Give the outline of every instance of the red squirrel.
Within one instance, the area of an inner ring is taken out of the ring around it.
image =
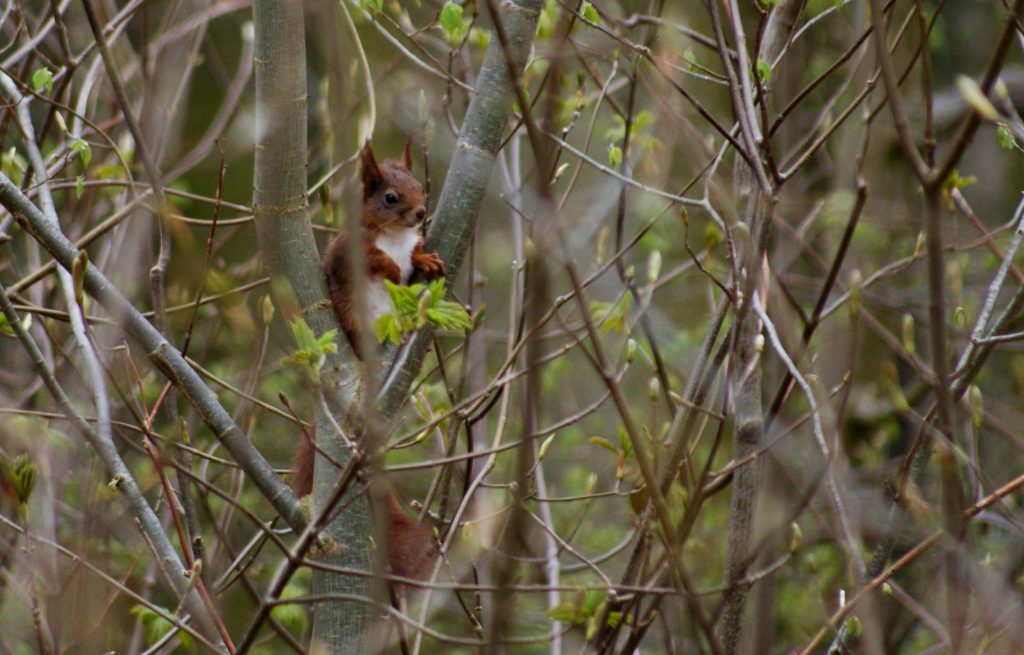
[[[384,283],[385,278],[396,284],[407,283],[414,271],[419,271],[429,280],[445,274],[444,264],[437,254],[425,252],[421,226],[426,214],[423,189],[412,173],[411,141],[406,143],[402,160],[378,163],[368,140],[359,154],[363,196],[363,250],[366,269],[363,290],[368,315],[363,323],[354,317],[353,287],[346,258],[348,236],[343,230],[330,244],[324,253],[323,264],[329,293],[339,322],[355,353],[359,357],[359,329],[361,324],[372,326],[379,316],[392,310],[390,298]],[[375,483],[380,486],[372,495],[373,502],[384,502],[387,517],[386,546],[391,574],[412,579],[422,579],[427,576],[436,556],[436,545],[430,528],[407,515],[388,483]],[[299,496],[311,493],[315,452],[309,438],[304,437],[298,441],[294,455],[291,485]]]
[[[401,161],[386,161],[378,165],[368,141],[360,153],[360,169],[363,188],[364,256],[366,271],[364,297],[368,315],[364,324],[371,327],[382,314],[392,311],[392,304],[384,280],[397,284],[407,284],[414,270],[419,271],[429,280],[446,274],[444,264],[437,254],[424,252],[424,240],[420,227],[426,215],[422,186],[412,174],[411,142],[407,142]],[[359,355],[359,323],[353,313],[353,290],[345,259],[347,235],[343,231],[329,244],[324,257],[324,267],[330,295],[340,323],[355,351]]]

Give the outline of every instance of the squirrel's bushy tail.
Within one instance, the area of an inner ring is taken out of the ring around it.
[[[429,526],[409,516],[399,501],[390,483],[386,481],[377,481],[378,490],[371,495],[372,501],[383,503],[387,519],[386,547],[389,566],[393,575],[422,581],[428,576],[439,551]],[[295,493],[301,497],[311,493],[312,487],[315,450],[310,438],[305,432],[298,442],[293,457],[290,484]]]

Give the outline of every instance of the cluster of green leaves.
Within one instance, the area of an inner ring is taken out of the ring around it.
[[[399,343],[403,336],[421,328],[429,323],[443,329],[458,330],[470,329],[472,321],[466,309],[458,303],[445,300],[445,280],[439,279],[428,284],[398,285],[385,281],[392,303],[393,311],[379,317],[374,326],[378,340]]]
[[[305,370],[314,382],[319,383],[320,379],[319,373],[328,354],[337,352],[337,346],[335,340],[337,329],[330,329],[318,337],[304,320],[301,318],[291,323],[291,327],[298,348],[284,361],[298,366]]]
[[[556,606],[548,610],[547,614],[550,619],[570,625],[586,625],[586,640],[591,640],[597,633],[600,626],[598,622],[604,613],[607,606],[607,593],[595,590],[585,591],[579,590],[571,601],[563,601]],[[610,627],[615,627],[622,620],[622,613],[617,611],[609,612],[605,623]]]

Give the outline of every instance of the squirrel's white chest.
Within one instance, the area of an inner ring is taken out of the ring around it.
[[[402,230],[395,230],[383,232],[376,237],[375,246],[392,259],[401,271],[401,279],[403,283],[407,282],[412,272],[412,252],[419,241],[420,235],[416,228],[412,227]]]
[[[411,227],[407,229],[383,232],[377,236],[374,245],[389,257],[400,269],[402,283],[407,283],[413,271],[412,258],[412,252],[420,240],[420,233],[416,228]],[[392,306],[389,294],[382,278],[377,278],[370,281],[366,289],[366,305],[370,315],[371,327],[381,315],[392,311]]]

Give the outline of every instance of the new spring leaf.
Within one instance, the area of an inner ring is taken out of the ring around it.
[[[403,336],[423,327],[428,323],[443,329],[454,330],[464,330],[472,327],[472,320],[465,308],[458,303],[445,300],[445,283],[442,278],[431,282],[429,286],[419,283],[411,285],[397,285],[385,280],[385,284],[391,298],[393,311],[379,317],[374,326],[378,340],[399,343]]]
[[[286,361],[297,365],[306,370],[315,382],[319,382],[319,372],[328,354],[337,352],[337,346],[335,342],[337,330],[333,329],[327,331],[318,337],[302,318],[291,323],[291,328],[298,347]]]

